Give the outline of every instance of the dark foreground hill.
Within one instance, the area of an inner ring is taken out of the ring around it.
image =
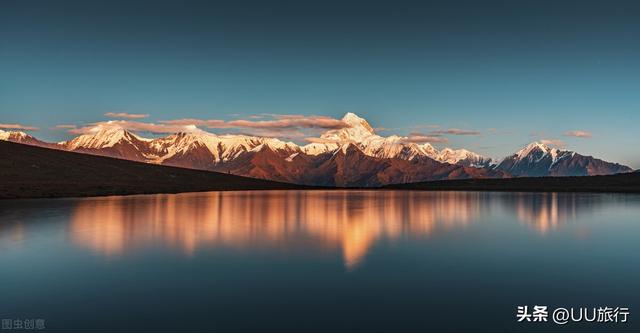
[[[237,176],[229,174],[155,165],[112,158],[83,154],[0,141],[0,198],[28,198],[115,195],[155,193],[172,193],[217,190],[282,189],[294,189],[302,187],[289,184]]]
[[[383,188],[390,189],[431,190],[488,191],[559,192],[613,192],[640,193],[640,172],[633,172],[629,173],[603,176],[559,177],[534,177],[499,179],[472,179],[437,181],[389,185]]]

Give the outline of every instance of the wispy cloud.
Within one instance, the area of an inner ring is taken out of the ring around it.
[[[189,125],[196,126],[214,128],[234,128],[231,126],[227,126],[225,120],[207,120],[192,118],[180,118],[182,119],[164,120],[158,122],[165,125],[180,126],[185,126]]]
[[[61,124],[54,126],[53,129],[58,130],[73,129],[77,128],[77,125],[69,124]]]
[[[565,146],[565,145],[564,141],[556,139],[543,139],[539,141],[542,142],[540,143],[550,146],[554,146],[560,148],[564,148]]]
[[[480,131],[472,130],[467,130],[455,128],[449,128],[451,129],[441,130],[437,130],[430,132],[431,134],[446,135],[452,135],[471,136],[477,136],[481,134],[481,132]]]
[[[488,128],[485,132],[491,135],[505,135],[512,134],[517,131],[510,129],[504,129],[492,128]]]
[[[140,119],[149,117],[149,114],[138,114],[122,112],[108,112],[103,115],[110,118],[131,119]]]
[[[591,138],[593,134],[587,131],[579,130],[575,130],[573,131],[569,131],[564,133],[564,136],[582,138]]]
[[[311,132],[326,129],[336,129],[348,127],[348,125],[340,120],[323,116],[281,115],[267,115],[273,119],[267,120],[254,120],[240,119],[227,121],[216,119],[208,119],[186,118],[161,121],[154,123],[131,120],[116,120],[92,123],[79,127],[63,125],[59,128],[69,129],[69,134],[86,134],[107,127],[117,127],[133,131],[156,133],[167,133],[200,131],[204,128],[215,129],[226,129],[244,131],[251,135],[301,139],[308,135],[300,131]]]
[[[243,131],[237,134],[243,134],[243,135],[263,137],[275,138],[287,140],[304,140],[308,133],[304,133],[304,132],[297,129],[274,130],[264,129],[257,129],[259,130]]]
[[[259,121],[237,120],[227,122],[227,125],[234,127],[247,128],[298,128],[296,127],[306,128],[340,129],[348,126],[340,120],[324,117],[307,117],[305,118],[282,118],[275,120],[263,120]]]
[[[436,129],[441,127],[440,125],[434,124],[420,124],[416,125],[412,125],[413,128],[420,129]]]
[[[29,126],[18,124],[14,124],[0,123],[0,129],[15,130],[33,131],[37,131],[38,129],[37,127]]]
[[[447,138],[440,135],[433,135],[425,134],[417,132],[412,132],[414,133],[410,133],[408,137],[407,137],[402,140],[406,142],[417,143],[446,143],[450,141]]]
[[[275,119],[267,120],[247,120],[243,119],[227,121],[215,119],[210,120],[190,118],[171,120],[160,121],[160,123],[170,125],[191,125],[209,128],[216,128],[220,129],[229,128],[269,129],[292,129],[296,128],[339,129],[349,126],[339,119],[323,116],[284,115],[269,115]]]
[[[200,131],[195,125],[173,125],[149,123],[124,120],[112,120],[114,121],[99,122],[88,124],[82,127],[72,128],[67,132],[76,135],[81,134],[94,133],[102,129],[109,128],[120,128],[132,131],[147,132],[152,133],[163,134],[181,132],[187,132]]]

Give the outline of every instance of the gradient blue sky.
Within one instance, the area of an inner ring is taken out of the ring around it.
[[[62,123],[79,125],[104,120],[106,111],[151,114],[145,121],[191,118],[234,120],[264,113],[339,116],[352,111],[371,121],[372,125],[387,128],[381,135],[432,131],[435,124],[441,129],[456,128],[480,131],[481,136],[448,135],[448,146],[468,148],[493,157],[502,157],[537,139],[562,140],[569,149],[640,168],[638,124],[640,112],[640,2],[634,1],[381,1],[115,1],[49,1],[7,0],[0,2],[0,123],[16,123],[40,128],[31,134],[46,140],[64,140],[71,135],[51,127]],[[566,137],[565,132],[579,130],[591,132],[592,138]]]

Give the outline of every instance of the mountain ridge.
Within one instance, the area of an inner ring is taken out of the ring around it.
[[[549,147],[549,146],[539,142],[533,142],[528,145],[514,154],[507,157],[500,162],[495,168],[506,172],[514,176],[519,177],[566,176],[592,176],[631,172],[632,169],[621,164],[608,162],[589,156],[582,155],[572,151]]]
[[[0,141],[0,176],[3,180],[0,184],[0,199],[71,197],[167,193],[232,190],[256,190],[329,189],[326,187],[310,187],[237,176],[222,173],[165,166],[47,148]],[[568,177],[530,177],[503,179],[481,179],[475,178],[406,183],[372,187],[376,189],[483,191],[542,191],[565,192],[613,192],[640,193],[640,173],[636,172],[604,176]],[[345,155],[340,151],[334,158],[339,159],[351,156],[348,146]],[[349,181],[359,182],[359,173],[354,173]],[[417,163],[412,161],[403,161],[400,163]]]
[[[394,135],[385,137],[378,135],[367,121],[353,113],[346,113],[342,120],[346,127],[328,130],[304,146],[274,138],[230,134],[218,135],[200,130],[194,126],[190,130],[151,139],[142,137],[110,122],[96,126],[86,133],[67,141],[56,143],[43,142],[23,132],[0,132],[0,139],[50,148],[118,158],[148,163],[223,172],[252,177],[309,185],[344,186],[377,186],[395,183],[428,181],[448,179],[521,177],[528,176],[562,176],[610,174],[633,171],[628,167],[569,151],[550,147],[540,142],[534,142],[498,162],[469,150],[445,148],[438,150],[428,142],[421,143],[411,142],[410,138]]]

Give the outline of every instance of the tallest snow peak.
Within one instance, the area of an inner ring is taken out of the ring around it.
[[[365,119],[360,117],[353,113],[349,112],[343,116],[342,121],[348,125],[353,128],[361,128],[363,129],[371,135],[375,134],[374,130],[371,126]]]

